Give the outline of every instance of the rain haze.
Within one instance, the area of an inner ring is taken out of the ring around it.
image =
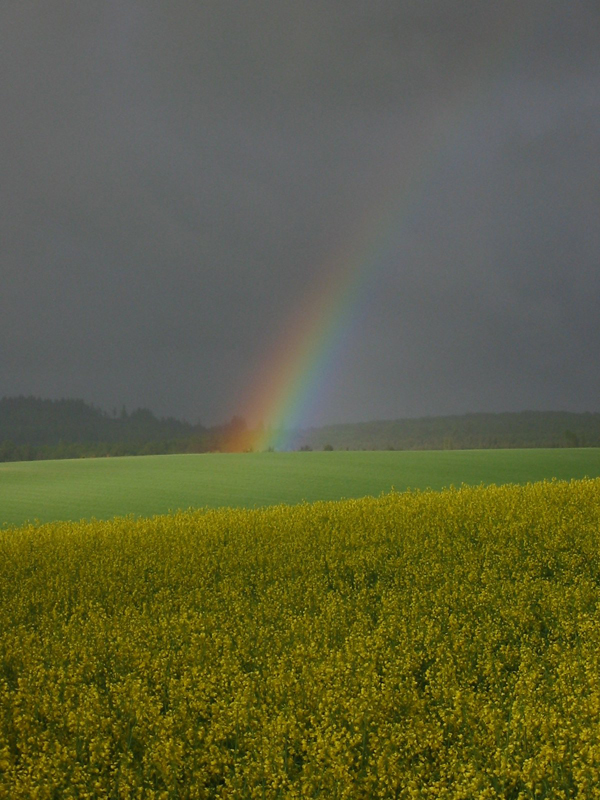
[[[319,292],[331,271],[359,287],[352,300],[333,297],[331,313],[347,302],[335,333],[336,348],[313,353],[320,370],[304,425],[483,411],[600,410],[600,5],[597,1],[361,0],[214,2],[107,0],[103,2],[8,0],[0,6],[1,182],[0,394],[82,398],[108,410],[124,404],[211,425],[247,413],[246,398],[291,323]]]

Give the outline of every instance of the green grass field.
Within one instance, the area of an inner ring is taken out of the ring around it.
[[[391,489],[426,488],[439,489],[463,484],[524,483],[552,478],[565,479],[600,476],[600,449],[578,449],[381,452],[331,452],[181,455],[14,463],[0,463],[0,525],[17,525],[29,521],[75,520],[85,518],[105,519],[118,515],[149,516],[192,507],[248,507],[378,495]]]

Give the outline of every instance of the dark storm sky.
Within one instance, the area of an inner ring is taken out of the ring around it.
[[[244,411],[242,398],[290,317],[372,209],[385,202],[393,211],[391,229],[365,284],[365,303],[359,305],[309,423],[483,411],[535,409],[600,410],[600,4],[595,0],[501,0],[273,0],[192,2],[188,0],[5,0],[0,6],[1,281],[0,304],[0,395],[33,394],[48,397],[81,397],[109,410],[123,403],[212,424]]]

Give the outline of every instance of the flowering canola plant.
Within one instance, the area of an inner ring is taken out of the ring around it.
[[[0,531],[0,799],[67,798],[268,798],[600,798],[600,479],[390,494],[377,498],[252,510],[202,510],[146,519],[130,518],[15,528]]]

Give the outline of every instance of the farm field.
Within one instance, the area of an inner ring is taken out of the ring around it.
[[[19,524],[36,519],[42,522],[88,518],[107,519],[117,515],[149,516],[192,507],[252,507],[378,495],[391,489],[424,488],[439,489],[463,484],[522,483],[552,478],[567,479],[600,476],[600,448],[562,449],[389,452],[326,452],[182,455],[8,463],[0,464],[0,524]]]
[[[600,479],[428,492],[393,493],[377,498],[255,509],[204,510],[148,519],[120,519],[8,529],[0,532],[0,798],[188,798],[192,800],[426,798],[600,798]]]

